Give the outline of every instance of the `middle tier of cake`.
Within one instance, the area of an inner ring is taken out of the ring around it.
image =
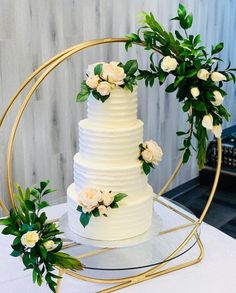
[[[141,120],[137,120],[133,125],[123,128],[108,128],[99,126],[93,123],[88,119],[84,119],[79,122],[79,140],[80,152],[81,158],[87,160],[91,162],[104,164],[117,165],[125,165],[133,162],[138,160],[140,150],[139,149],[139,145],[143,140],[143,123]]]

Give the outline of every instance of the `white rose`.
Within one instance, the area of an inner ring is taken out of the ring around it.
[[[101,215],[102,213],[102,215],[105,214],[106,214],[107,210],[106,206],[102,205],[101,204],[98,208],[98,209]]]
[[[191,87],[190,93],[191,91],[191,95],[195,98],[199,96],[200,92],[198,88],[199,87],[193,87],[192,89]]]
[[[111,84],[110,86],[109,82],[103,81],[102,82],[101,81],[97,87],[97,92],[101,94],[103,96],[109,95],[111,91]]]
[[[202,80],[206,80],[205,81],[209,78],[210,73],[205,69],[200,69],[197,74],[197,77]]]
[[[49,240],[47,241],[43,244],[47,251],[53,250],[55,248],[55,244],[53,240]]]
[[[112,192],[104,191],[102,193],[102,199],[103,203],[105,206],[109,206],[114,200],[114,194]]]
[[[99,64],[105,65],[104,64],[106,63],[104,62],[97,62],[97,63],[89,65],[88,66],[86,73],[89,77],[90,76],[94,75],[94,68]]]
[[[146,158],[148,161],[154,164],[158,164],[162,159],[163,153],[161,148],[155,141],[151,140],[144,142],[143,146],[148,150],[151,152],[152,156],[151,162],[150,159],[150,154],[151,153],[147,152],[143,155],[147,157]]]
[[[21,240],[22,245],[27,246],[25,247],[33,248],[35,245],[39,240],[39,235],[37,231],[28,231],[28,232],[22,235]]]
[[[98,204],[102,197],[101,191],[98,190],[93,188],[87,188],[82,190],[81,190],[78,195],[78,203],[82,208],[83,212],[90,212],[97,207]]]
[[[176,59],[169,56],[165,56],[167,57],[164,57],[161,63],[161,69],[166,72],[174,71],[177,67],[178,63]]]
[[[226,76],[222,74],[219,72],[213,72],[212,71],[211,76],[212,81],[217,82],[218,82],[222,81],[227,80]]]
[[[153,159],[153,155],[151,151],[152,150],[146,149],[143,151],[142,151],[141,155],[144,161],[148,163],[152,163]]]
[[[207,114],[209,115],[205,115],[202,120],[202,126],[206,128],[207,129],[212,130],[213,128],[213,118],[211,114]]]
[[[117,66],[118,63],[114,61],[108,64],[104,64],[103,66],[102,75],[101,75],[103,79],[109,81],[107,82],[113,83],[117,85],[121,85],[124,84],[124,79],[126,76],[126,75],[123,68],[119,66]]]
[[[86,80],[86,85],[90,87],[92,89],[97,88],[98,84],[100,79],[98,75],[90,75]]]
[[[220,138],[222,133],[222,129],[221,125],[214,125],[212,131],[216,138]]]
[[[214,92],[213,90],[213,96],[214,94],[215,101],[211,101],[211,102],[214,106],[218,106],[222,104],[224,100],[224,99],[219,91],[215,90]]]

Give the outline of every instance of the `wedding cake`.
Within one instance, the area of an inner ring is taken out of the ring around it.
[[[108,98],[102,102],[90,93],[88,100],[87,119],[79,121],[79,151],[74,157],[74,183],[69,186],[67,191],[68,203],[68,223],[71,230],[80,236],[97,240],[118,240],[125,239],[139,235],[148,230],[152,222],[153,190],[148,183],[147,177],[143,169],[143,163],[150,166],[162,156],[161,149],[153,140],[143,144],[143,122],[137,118],[137,86],[134,86],[132,92],[127,88],[116,85],[109,88]],[[91,88],[91,83],[87,83]]]

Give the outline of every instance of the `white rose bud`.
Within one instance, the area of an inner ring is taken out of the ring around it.
[[[102,83],[101,81],[97,87],[97,92],[103,96],[106,96],[110,94],[111,90],[111,84],[110,86],[109,82],[103,81]]]
[[[222,81],[227,80],[226,76],[224,75],[219,72],[212,72],[211,75],[211,80],[215,82],[219,82]]]
[[[98,75],[90,75],[86,80],[86,85],[90,87],[92,89],[97,88],[98,84],[100,79]]]
[[[105,206],[109,206],[114,200],[114,194],[112,192],[104,191],[102,193],[102,199],[103,203]]]
[[[25,247],[33,248],[35,245],[39,240],[39,236],[37,231],[28,231],[28,232],[22,235],[21,240],[22,245],[27,246]]]
[[[224,99],[219,91],[215,90],[214,92],[213,90],[213,96],[214,94],[215,101],[211,101],[211,102],[214,106],[218,106],[222,104],[224,100]]]
[[[161,69],[166,72],[170,72],[175,70],[177,67],[178,63],[176,59],[169,56],[165,56],[167,57],[164,57],[161,63]]]
[[[126,76],[126,75],[123,68],[119,66],[116,66],[120,63],[113,61],[111,63],[103,65],[102,76],[103,79],[108,81],[109,82],[117,85],[121,85],[124,84],[124,79]]]
[[[105,214],[106,214],[107,210],[106,206],[102,205],[101,204],[98,208],[98,209],[101,215],[102,213],[102,215]]]
[[[190,93],[191,91],[191,95],[195,98],[199,96],[200,92],[198,88],[199,87],[193,87],[192,89],[191,87]]]
[[[200,69],[197,74],[197,77],[202,80],[206,80],[205,81],[209,78],[210,73],[205,69]]]
[[[209,115],[205,115],[202,120],[202,126],[206,128],[207,129],[212,130],[213,128],[213,118],[211,114],[207,114]]]
[[[220,138],[222,133],[222,129],[221,125],[214,125],[212,131],[216,138]]]
[[[43,244],[47,251],[50,251],[54,249],[55,245],[54,241],[53,240],[49,240],[47,241]]]

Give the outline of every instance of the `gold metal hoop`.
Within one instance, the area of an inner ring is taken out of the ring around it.
[[[30,89],[28,93],[25,97],[20,107],[13,125],[10,136],[7,151],[7,164],[6,168],[7,172],[7,184],[11,203],[13,207],[16,207],[13,193],[12,176],[12,158],[13,148],[16,132],[24,112],[33,94],[38,87],[47,76],[52,71],[65,60],[76,53],[84,49],[102,44],[126,42],[127,38],[107,38],[103,39],[100,39],[83,42],[64,51],[54,57],[40,67],[23,83],[15,95],[10,101],[0,120],[0,127],[2,126],[7,114],[20,94],[33,79],[35,77],[45,69],[45,70]],[[211,204],[216,190],[219,179],[221,166],[222,154],[221,156],[222,147],[220,137],[217,140],[217,153],[218,157],[215,177],[213,185],[207,202],[198,221],[193,222],[194,227],[182,243],[165,259],[168,260],[176,256],[186,245],[191,239],[193,237],[197,238],[197,230],[204,218]],[[121,282],[121,284],[112,289],[118,289],[122,287],[137,283],[145,279],[149,279],[162,274],[164,271],[157,272],[164,264],[155,266],[142,274],[126,278],[103,280],[89,277],[65,270],[65,273],[72,276],[76,276],[78,279],[99,283],[114,283]],[[160,191],[157,196],[156,201],[160,201],[158,197],[162,195],[167,189],[178,173],[182,165],[182,156],[181,158],[172,174]],[[165,273],[188,266],[200,261],[203,256],[203,247],[201,242],[199,239],[197,243],[200,249],[200,256],[195,260],[166,270]],[[110,292],[108,288],[108,291],[104,290],[103,292]],[[136,44],[139,45],[143,44]]]

